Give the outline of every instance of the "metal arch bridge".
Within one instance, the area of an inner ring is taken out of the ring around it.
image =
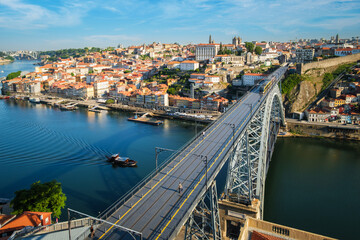
[[[22,58],[26,57],[31,58],[35,60],[39,58],[39,56],[38,52],[34,51],[28,51],[24,52],[16,52],[12,54],[9,55],[15,58]]]
[[[269,76],[268,79],[274,79],[272,84],[265,93],[261,93],[259,85],[255,87],[229,109],[216,121],[207,127],[204,132],[193,139],[181,149],[175,153],[155,171],[136,186],[125,196],[113,204],[99,217],[104,222],[95,230],[95,239],[174,239],[184,224],[186,224],[185,239],[221,239],[220,224],[215,183],[215,178],[225,163],[229,160],[228,172],[226,186],[226,193],[238,199],[249,201],[257,198],[260,202],[260,215],[262,219],[265,179],[271,156],[280,124],[284,124],[284,114],[280,91],[278,84],[288,67],[281,67]],[[183,185],[183,190],[180,194],[178,190],[179,183]]]

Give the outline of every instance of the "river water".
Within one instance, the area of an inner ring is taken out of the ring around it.
[[[156,127],[127,121],[130,114],[114,112],[101,114],[80,110],[73,112],[64,112],[45,105],[33,104],[23,101],[0,100],[0,198],[12,198],[16,190],[27,188],[35,181],[49,181],[55,179],[62,183],[63,191],[67,197],[67,207],[93,215],[96,215],[120,197],[155,168],[155,147],[178,149],[195,135],[195,125],[191,123],[165,120],[164,125]],[[360,212],[358,204],[360,200],[360,150],[358,142],[347,142],[319,139],[289,139],[278,139],[270,166],[266,183],[264,219],[289,226],[342,239],[353,239],[357,234]],[[114,168],[104,160],[105,155],[118,152],[139,161],[138,168]],[[221,192],[224,185],[226,169],[222,169],[217,180]],[[30,62],[20,61],[19,66],[26,66],[28,71],[33,71],[34,67]],[[160,154],[159,161],[163,161],[170,154],[165,152]],[[25,70],[14,67],[9,71]],[[66,220],[65,210],[61,219]],[[9,69],[11,64],[4,67]]]
[[[13,62],[14,63],[4,65],[0,65],[0,78],[2,77],[6,77],[8,74],[13,72],[20,71],[29,72],[34,71],[35,67],[35,65],[33,64],[40,62],[37,60],[17,60]]]

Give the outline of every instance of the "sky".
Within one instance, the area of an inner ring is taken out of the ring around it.
[[[52,50],[68,48],[101,47],[116,46],[120,44],[127,46],[153,42],[186,44],[191,43],[207,43],[210,35],[218,43],[231,43],[233,36],[239,36],[245,41],[286,41],[304,38],[329,38],[338,34],[342,38],[346,38],[360,36],[360,0],[346,0],[342,1],[328,0],[30,0],[0,0],[0,50]]]

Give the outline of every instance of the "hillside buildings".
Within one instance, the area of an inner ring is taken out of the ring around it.
[[[313,61],[315,50],[311,48],[308,48],[304,49],[296,49],[296,62],[299,63],[307,63]]]

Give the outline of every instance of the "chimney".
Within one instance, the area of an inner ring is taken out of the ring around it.
[[[43,215],[39,215],[41,216],[39,217],[41,221],[41,225],[44,226],[44,224]]]

